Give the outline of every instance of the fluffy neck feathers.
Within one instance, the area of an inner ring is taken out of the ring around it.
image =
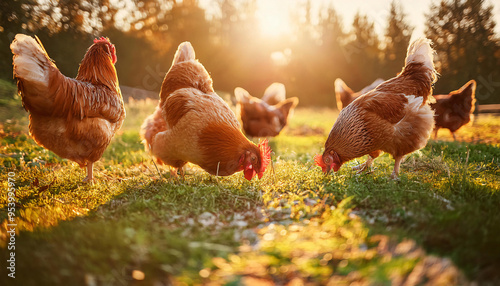
[[[76,79],[82,81],[91,83],[94,85],[104,85],[114,91],[118,91],[119,85],[116,70],[109,55],[102,47],[103,43],[99,43],[91,46],[85,55],[80,65]]]

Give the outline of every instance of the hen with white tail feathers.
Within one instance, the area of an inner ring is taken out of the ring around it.
[[[63,75],[48,55],[39,40],[23,34],[17,34],[10,47],[13,53],[13,73],[17,81],[18,91],[21,96],[24,108],[29,112],[29,123],[30,134],[38,144],[52,151],[59,156],[75,161],[82,167],[87,166],[87,178],[83,181],[91,181],[93,177],[92,167],[94,162],[100,159],[104,151],[115,133],[121,126],[125,117],[125,111],[122,97],[114,64],[116,60],[115,48],[107,38],[95,39],[93,45],[89,48],[80,65],[77,77],[73,79]]]
[[[338,171],[342,164],[351,160],[366,155],[370,155],[365,163],[354,168],[360,171],[370,168],[372,161],[383,152],[391,154],[395,160],[394,170],[391,176],[397,179],[401,161],[405,155],[425,147],[434,125],[434,113],[428,104],[432,94],[432,85],[437,79],[437,74],[434,68],[433,59],[434,52],[429,39],[419,39],[412,43],[408,49],[404,67],[398,76],[382,83],[373,90],[357,98],[341,111],[333,127],[325,144],[324,154],[315,156],[315,162],[326,173],[332,169]]]
[[[188,162],[194,163],[212,175],[227,176],[243,170],[246,179],[250,180],[256,175],[262,177],[270,160],[270,151],[266,139],[257,146],[246,138],[240,130],[240,126],[236,117],[229,107],[215,92],[212,85],[212,79],[204,67],[195,57],[195,51],[189,42],[184,42],[179,45],[170,69],[167,73],[161,87],[159,104],[154,113],[146,119],[141,128],[141,135],[145,140],[146,146],[159,161],[179,169],[182,173],[182,167]]]

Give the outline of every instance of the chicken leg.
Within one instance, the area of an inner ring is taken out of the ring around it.
[[[403,158],[403,156],[398,156],[400,157],[395,157],[395,162],[394,169],[391,175],[391,177],[393,180],[397,180],[398,178],[399,171],[401,162]]]
[[[181,167],[173,168],[170,169],[170,176],[176,179],[179,179],[179,176],[184,180],[185,173],[182,165]]]
[[[357,173],[357,174],[361,173],[367,169],[370,168],[375,158],[376,158],[382,153],[380,152],[382,151],[379,150],[369,153],[369,156],[366,162],[352,168],[354,170],[358,170]]]
[[[185,174],[184,169],[183,167],[185,166],[180,166],[182,167],[177,168],[177,174],[181,176],[180,177],[182,178],[183,181],[185,178]]]
[[[86,169],[87,167],[87,175],[83,180],[83,182],[87,183],[88,182],[92,182],[93,180],[93,162],[87,162]]]
[[[456,137],[455,132],[451,132],[452,135],[454,139],[454,141],[456,141]]]

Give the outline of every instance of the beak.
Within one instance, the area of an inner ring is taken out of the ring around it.
[[[326,165],[324,174],[327,175],[330,173],[331,169],[331,165]]]

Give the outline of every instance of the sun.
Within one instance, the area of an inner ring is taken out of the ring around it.
[[[285,35],[291,33],[290,16],[290,1],[284,0],[261,0],[256,3],[258,3],[258,7],[256,12],[256,16],[258,20],[260,30],[263,35],[271,37],[275,37]]]

